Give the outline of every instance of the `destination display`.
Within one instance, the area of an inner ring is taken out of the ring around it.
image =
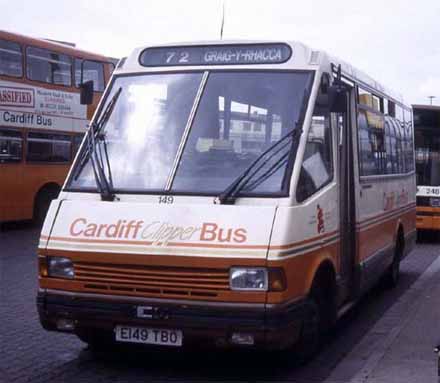
[[[273,44],[248,44],[226,45],[192,46],[164,47],[160,47],[148,48],[141,53],[140,58],[140,65],[151,67],[164,66],[188,66],[207,65],[270,64],[283,63],[290,59],[292,53],[291,49],[288,45],[279,43]]]
[[[440,186],[417,186],[417,196],[432,197],[430,196],[436,197],[440,197]]]

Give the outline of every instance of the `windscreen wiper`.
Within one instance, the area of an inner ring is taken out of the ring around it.
[[[291,139],[292,143],[301,136],[302,130],[297,127],[291,130],[279,140],[272,145],[267,149],[244,170],[216,199],[221,204],[234,204],[237,195],[246,185],[251,189],[256,187],[272,175],[287,162],[289,157],[291,144],[289,139]],[[249,183],[252,179],[265,165],[286,148],[287,146],[288,150],[287,153],[283,154],[271,167],[258,178],[249,185]],[[261,164],[257,166],[260,162]]]
[[[91,133],[90,137],[91,137],[89,148],[91,154],[90,158],[97,185],[101,196],[101,200],[106,201],[114,201],[115,197],[111,183],[107,178],[105,174],[104,165],[101,151],[100,147],[100,143],[95,141],[95,138],[101,140],[103,139],[98,137],[94,131],[94,127],[93,123],[90,127]],[[109,172],[110,174],[110,167]]]
[[[110,165],[107,148],[107,144],[105,134],[101,132],[111,115],[118,99],[122,91],[122,86],[116,92],[108,104],[101,117],[97,123],[92,123],[88,131],[87,142],[88,145],[87,150],[84,151],[82,156],[74,178],[76,181],[88,160],[90,158],[93,171],[98,188],[101,195],[101,199],[107,201],[112,201],[116,198],[113,192],[113,185]],[[105,169],[101,147],[99,142],[103,142],[104,146],[104,153],[109,176],[108,180],[105,174]],[[98,144],[95,141],[95,139],[99,140]],[[96,148],[98,146],[98,151]]]

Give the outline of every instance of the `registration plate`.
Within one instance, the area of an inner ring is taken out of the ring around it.
[[[126,326],[116,326],[115,330],[116,336],[116,341],[123,342],[136,343],[160,345],[173,346],[182,346],[183,335],[181,330],[140,327]]]

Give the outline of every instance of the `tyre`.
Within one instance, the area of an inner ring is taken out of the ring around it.
[[[299,339],[292,348],[294,358],[296,362],[301,365],[306,363],[312,359],[316,354],[318,352],[322,337],[320,311],[317,303],[311,297],[305,317],[302,324],[301,333]]]
[[[396,287],[399,281],[400,277],[400,264],[404,247],[403,244],[402,236],[399,231],[399,238],[397,242],[395,252],[392,263],[388,268],[385,274],[384,273],[383,281],[386,288],[392,288]]]
[[[308,308],[302,325],[300,339],[294,346],[297,361],[301,364],[307,363],[319,350],[324,336],[333,326],[336,321],[336,309],[335,292],[332,279],[328,273],[323,277],[321,273],[321,277],[314,282],[310,292]]]

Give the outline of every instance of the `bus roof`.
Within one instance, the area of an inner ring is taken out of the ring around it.
[[[81,58],[85,58],[93,60],[102,61],[113,62],[117,61],[117,59],[110,57],[83,50],[58,42],[51,40],[39,38],[36,38],[19,34],[2,30],[0,30],[0,39],[3,39],[16,42],[22,44],[30,45],[43,48],[50,49],[56,49],[56,51],[62,53]]]
[[[117,68],[116,72],[128,73],[133,72],[154,71],[168,69],[176,70],[176,66],[156,67],[147,67],[140,64],[140,55],[147,49],[156,49],[162,47],[197,47],[231,45],[230,46],[260,44],[285,44],[289,46],[293,52],[290,58],[284,62],[275,64],[271,63],[260,64],[257,67],[262,69],[273,68],[275,65],[281,69],[308,69],[315,70],[321,66],[332,64],[336,66],[341,65],[342,74],[366,87],[380,95],[386,95],[386,97],[403,104],[404,102],[402,95],[388,89],[361,70],[336,57],[332,56],[321,50],[316,50],[296,41],[240,40],[216,40],[212,41],[204,41],[173,43],[151,46],[145,46],[137,48],[129,55],[121,68]],[[212,67],[212,65],[203,65],[185,66],[185,69],[198,69]],[[222,65],[216,65],[217,68],[222,69],[229,68],[232,66],[226,64]],[[254,64],[241,64],[240,67],[256,68]],[[238,67],[235,63],[233,66]]]

